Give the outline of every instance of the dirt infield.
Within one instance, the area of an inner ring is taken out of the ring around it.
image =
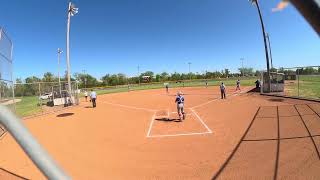
[[[194,87],[192,88],[171,89],[168,95],[163,88],[159,90],[138,91],[104,95],[97,97],[97,108],[91,108],[90,102],[82,102],[80,106],[55,113],[29,119],[24,121],[36,138],[74,179],[225,179],[320,179],[320,157],[319,153],[320,143],[320,104],[306,101],[261,96],[254,93],[228,91],[226,100],[220,99],[218,87]],[[29,179],[45,179],[41,173],[26,156],[9,134],[0,139],[0,167],[4,170]],[[185,102],[186,120],[179,122],[175,102],[175,94],[180,89],[185,95]]]

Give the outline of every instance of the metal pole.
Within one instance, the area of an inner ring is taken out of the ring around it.
[[[48,179],[61,180],[65,180],[72,179],[67,175],[63,171],[54,161],[49,155],[34,138],[19,118],[18,118],[9,110],[5,107],[1,105],[0,108],[0,122],[10,133],[23,150],[33,162],[39,169]]]
[[[78,88],[79,90],[78,83],[76,80],[76,104],[79,105],[79,93],[77,92],[79,92]]]
[[[190,68],[191,62],[188,62],[189,68],[189,76],[191,82],[191,72]]]
[[[13,64],[12,66],[13,58],[13,43],[11,46],[11,52],[10,56],[11,64],[11,76],[12,86],[13,100],[14,111],[16,112],[15,97],[15,92],[14,88],[15,88],[14,84],[13,75]]]
[[[272,91],[271,90],[271,82],[270,75],[269,58],[267,44],[266,40],[266,36],[265,29],[263,21],[262,16],[260,9],[258,0],[253,0],[253,2],[255,2],[258,11],[261,24],[263,36],[265,49],[265,53],[267,66],[267,74],[268,78],[267,76],[268,84],[268,92]]]
[[[138,64],[138,73],[139,85],[140,87],[140,66]]]
[[[72,91],[71,88],[71,82],[70,65],[70,56],[69,43],[70,27],[70,26],[71,6],[71,4],[73,3],[69,2],[68,11],[67,29],[67,33],[66,46],[66,52],[67,68],[67,72],[68,86],[68,90],[70,98],[71,103],[72,103],[71,92]]]
[[[241,60],[242,66],[242,77],[244,77],[244,69],[243,62],[244,58],[239,59]]]
[[[290,1],[296,8],[305,18],[313,28],[318,34],[320,37],[320,20],[319,22],[320,16],[320,1],[318,0],[290,0]]]
[[[61,83],[60,74],[60,55],[62,52],[60,48],[58,48],[58,74],[59,88],[60,96],[62,97]]]
[[[54,91],[53,87],[51,87],[52,91],[52,102],[54,99]]]
[[[42,105],[42,99],[40,98],[41,94],[41,85],[42,84],[38,83],[39,97],[39,102],[41,110],[41,112],[43,112]]]
[[[297,73],[298,87],[298,98],[300,96],[299,89],[300,89],[299,78],[299,71],[301,70],[297,69]]]
[[[269,49],[271,64],[271,68],[273,68],[273,63],[272,54],[271,45],[270,38],[268,33],[266,33],[267,40],[268,40]]]

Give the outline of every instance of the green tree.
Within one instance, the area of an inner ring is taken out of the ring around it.
[[[314,74],[318,71],[314,68],[312,67],[307,67],[302,69],[302,74],[309,75]]]
[[[240,70],[241,75],[246,76],[253,76],[255,74],[253,70],[254,69],[249,67],[245,67],[243,68],[238,68],[239,72]]]
[[[156,82],[160,82],[161,80],[161,75],[160,74],[156,74]]]
[[[25,96],[40,95],[39,88],[39,82],[41,82],[41,79],[35,76],[30,76],[25,79],[26,85],[25,83],[24,94]]]
[[[175,72],[172,74],[171,73],[171,77],[170,80],[175,81],[177,81],[181,79],[181,75],[179,73]]]
[[[225,76],[228,77],[229,77],[230,72],[229,69],[225,69],[224,72]]]
[[[23,83],[21,78],[17,78],[15,84],[16,82],[14,92],[15,92],[15,96],[19,97],[24,96],[24,93],[25,89],[24,84],[21,83]]]
[[[118,81],[118,85],[123,85],[127,84],[127,78],[125,74],[121,73],[120,73],[118,74],[117,75]]]
[[[107,74],[101,78],[102,81],[104,85],[111,85],[109,84],[110,74]]]
[[[86,73],[87,74],[81,73],[75,73],[74,76],[80,83],[79,86],[81,88],[85,88],[96,87],[98,84],[98,82],[96,78],[91,75]]]
[[[167,81],[169,79],[170,75],[166,72],[162,72],[160,75],[161,80],[163,81]]]
[[[44,82],[54,82],[56,80],[53,74],[54,73],[48,72],[46,72],[43,77],[42,80]]]

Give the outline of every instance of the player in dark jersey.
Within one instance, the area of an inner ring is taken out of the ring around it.
[[[236,91],[238,90],[242,90],[240,88],[240,80],[238,79],[236,83]]]
[[[223,82],[222,82],[220,86],[221,95],[221,99],[226,99],[226,88]]]
[[[184,120],[185,119],[184,104],[184,97],[183,97],[181,92],[178,92],[176,97],[175,101],[177,104],[177,110],[179,117],[180,121]]]
[[[169,86],[170,85],[166,84],[166,92],[169,93]]]

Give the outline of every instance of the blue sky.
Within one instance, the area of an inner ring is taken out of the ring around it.
[[[192,62],[191,68],[193,72],[215,71],[227,68],[235,72],[241,65],[240,58],[244,57],[244,66],[262,69],[266,66],[261,28],[256,8],[244,0],[220,1],[212,0],[75,0],[73,1],[79,8],[79,14],[71,18],[71,56],[72,74],[84,70],[98,78],[107,73],[116,73],[121,72],[134,77],[137,73],[137,66],[140,65],[142,71],[150,70],[158,73],[163,71],[172,72],[188,72],[188,62]],[[68,0],[2,0],[0,10],[0,26],[4,27],[14,44],[14,76],[24,78],[31,75],[42,76],[44,72],[50,71],[57,75],[57,47],[62,48],[64,52],[62,56],[62,70],[66,67],[65,59],[67,7]],[[291,5],[282,12],[272,13],[271,8],[275,7],[280,0],[260,0],[261,8],[265,22],[265,26],[271,37],[274,65],[287,67],[313,65],[319,65],[320,53],[320,42],[318,36],[296,10]]]

